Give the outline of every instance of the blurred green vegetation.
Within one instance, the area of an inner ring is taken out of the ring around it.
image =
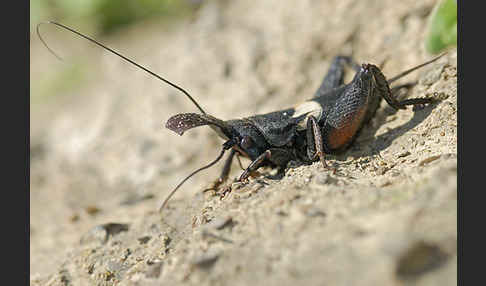
[[[90,23],[100,32],[104,34],[108,34],[122,27],[133,23],[140,20],[156,17],[167,19],[176,19],[188,14],[196,8],[203,1],[189,0],[90,0],[30,0],[30,20],[33,27],[41,21],[50,20],[54,20],[67,22],[72,21]]]
[[[428,32],[425,44],[427,51],[434,54],[439,52],[450,46],[457,45],[457,0],[441,0],[432,13],[430,21],[428,25]]]
[[[30,27],[32,36],[37,37],[34,32],[37,24],[43,21],[53,20],[68,24],[75,23],[76,29],[99,39],[122,30],[128,26],[144,20],[153,20],[166,22],[174,22],[190,15],[202,4],[203,0],[30,0]],[[62,94],[74,88],[80,87],[92,75],[86,71],[90,69],[90,63],[81,52],[80,56],[71,57],[61,65],[47,69],[31,68],[31,103],[37,104],[53,98],[54,95]],[[47,35],[53,38],[54,33],[46,31]],[[54,55],[51,60],[55,61]],[[52,43],[57,42],[52,39]]]
[[[49,73],[49,76],[40,76],[34,80],[31,79],[30,99],[30,103],[33,104],[44,102],[53,96],[63,94],[62,91],[67,91],[80,86],[83,81],[87,79],[87,72],[90,68],[86,65],[79,61],[67,63],[54,72]],[[33,89],[36,93],[33,94]]]

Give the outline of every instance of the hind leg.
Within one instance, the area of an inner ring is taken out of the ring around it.
[[[405,109],[409,105],[420,106],[424,104],[433,103],[435,100],[432,98],[414,98],[402,100],[398,100],[392,95],[392,91],[389,86],[388,82],[383,74],[378,67],[373,65],[369,64],[366,67],[371,71],[375,80],[376,84],[376,90],[387,102],[390,106],[397,110],[400,109]],[[397,88],[402,86],[398,86]]]
[[[330,67],[321,84],[319,88],[316,92],[314,96],[315,97],[321,96],[327,92],[342,85],[343,83],[345,65],[350,65],[355,71],[359,71],[360,67],[351,57],[347,56],[336,56],[333,60]]]

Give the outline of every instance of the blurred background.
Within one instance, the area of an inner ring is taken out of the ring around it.
[[[271,111],[296,104],[314,93],[334,56],[341,53],[353,54],[357,61],[378,63],[387,58],[385,75],[393,75],[423,62],[438,53],[457,44],[457,5],[455,0],[394,1],[390,0],[361,1],[357,0],[294,1],[269,0],[261,1],[231,0],[31,0],[30,51],[30,190],[31,280],[46,281],[59,273],[59,265],[76,263],[81,260],[66,260],[66,254],[79,246],[80,238],[95,226],[110,222],[139,223],[140,228],[132,234],[135,242],[140,230],[147,231],[154,224],[160,234],[167,230],[155,212],[165,195],[189,173],[213,160],[219,152],[222,141],[208,128],[197,128],[179,137],[163,127],[167,119],[177,113],[197,111],[193,104],[179,92],[104,50],[73,34],[52,25],[41,25],[40,32],[50,48],[64,59],[59,60],[43,46],[36,34],[36,26],[40,21],[53,20],[58,21],[94,38],[188,90],[210,114],[223,119],[236,118]],[[180,219],[175,228],[185,225],[196,214],[186,209],[196,203],[202,189],[220,174],[221,163],[190,179],[173,199],[175,206],[169,214]],[[454,110],[448,112],[443,112],[440,125],[447,135],[430,148],[435,152],[455,153]],[[408,113],[398,113],[385,128],[392,129],[409,120]],[[231,178],[242,172],[234,161]],[[410,163],[410,177],[416,177],[417,168]],[[85,270],[77,265],[80,277],[87,275]],[[405,135],[396,140],[408,145]],[[452,226],[449,219],[443,219],[446,226]],[[451,90],[439,85],[438,90]]]
[[[156,21],[163,26],[167,26],[191,16],[202,4],[203,0],[144,0],[140,1],[76,0],[67,1],[59,0],[30,0],[30,11],[31,55],[38,51],[38,40],[35,30],[37,24],[43,21],[54,20],[63,23],[75,23],[78,30],[86,34],[100,38],[113,36],[119,34],[132,25],[146,21]],[[76,36],[65,32],[59,33],[56,28],[48,27],[42,27],[47,30],[44,35],[49,45],[55,45],[56,43],[53,37],[63,37],[58,41],[64,41],[59,50],[56,45],[53,49],[61,54],[68,53],[78,55],[66,61],[66,65],[56,70],[46,70],[41,68],[42,72],[36,73],[36,66],[41,66],[46,62],[39,62],[36,56],[31,56],[32,62],[31,67],[36,76],[31,76],[31,90],[36,91],[31,94],[31,103],[36,103],[50,94],[54,94],[64,89],[79,86],[86,75],[82,72],[87,67],[81,63],[86,59],[79,60],[79,54],[76,54],[69,45]],[[46,49],[42,45],[41,49]]]
[[[31,23],[36,23],[42,20],[49,19],[55,19],[62,22],[69,21],[83,23],[79,28],[88,33],[94,31],[104,34],[108,34],[138,21],[143,21],[152,18],[158,18],[158,20],[166,20],[177,19],[189,14],[201,4],[202,0],[151,0],[129,1],[89,0],[72,0],[68,1],[56,0],[40,0],[36,1],[30,1],[30,17]]]
[[[76,23],[76,28],[86,34],[98,37],[107,37],[121,33],[130,26],[145,21],[156,21],[163,27],[192,16],[203,4],[205,0],[146,0],[134,1],[86,0],[30,0],[30,10],[31,34],[34,35],[35,26],[41,21],[52,20],[67,23]],[[457,0],[445,0],[437,2],[428,24],[428,34],[424,44],[429,53],[437,53],[450,46],[457,45]],[[44,76],[31,77],[31,89],[36,91],[30,96],[34,103],[59,89],[76,86],[86,75],[82,72],[85,67],[71,58],[64,67],[59,70],[43,72]],[[33,48],[37,48],[37,39],[32,39],[33,43]],[[62,52],[74,52],[69,48],[63,48]],[[32,56],[34,65],[38,64],[36,58]],[[52,37],[52,34],[46,33],[45,37]],[[73,34],[66,37],[75,37]]]

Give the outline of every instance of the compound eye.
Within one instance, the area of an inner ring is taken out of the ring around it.
[[[248,136],[244,136],[242,140],[241,141],[240,146],[244,149],[248,149],[252,147],[253,145],[253,140]]]

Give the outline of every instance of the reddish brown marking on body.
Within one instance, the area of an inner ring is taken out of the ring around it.
[[[360,127],[366,111],[366,107],[362,107],[355,112],[350,114],[345,117],[341,123],[341,127],[332,129],[328,134],[328,146],[333,149],[337,149],[347,144],[353,137]]]

